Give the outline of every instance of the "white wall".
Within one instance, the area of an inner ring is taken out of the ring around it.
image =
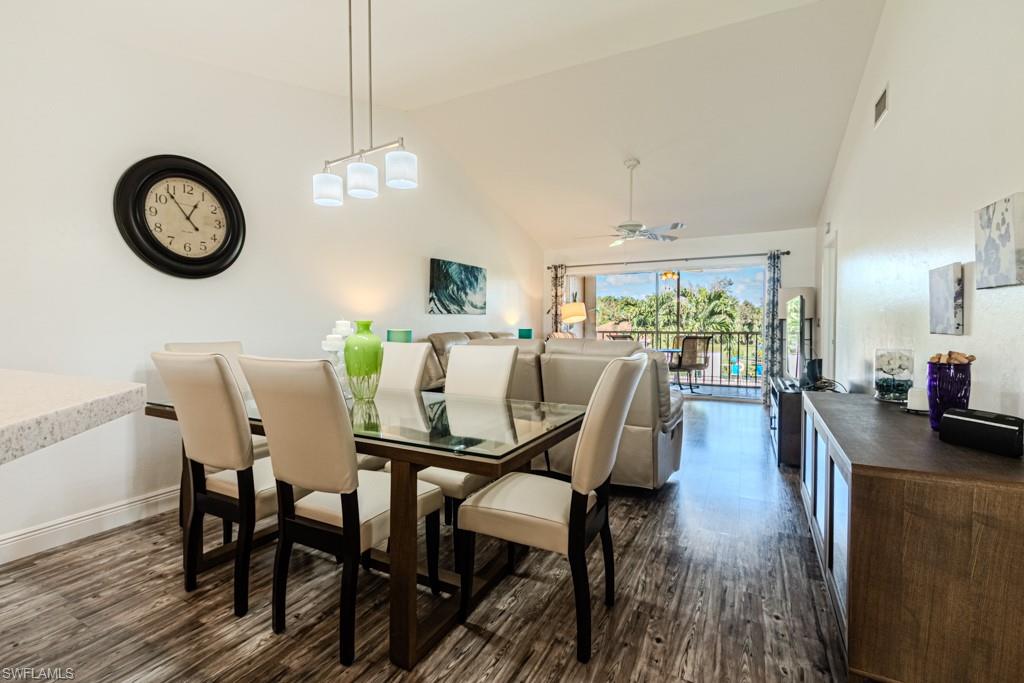
[[[671,259],[714,257],[767,252],[775,249],[792,252],[783,258],[782,275],[782,287],[814,287],[816,280],[816,232],[814,227],[788,230],[758,232],[749,234],[683,239],[670,243],[629,242],[619,247],[610,248],[606,245],[614,238],[586,240],[583,246],[571,249],[544,250],[544,264],[564,263],[568,266],[596,263],[611,263],[615,265],[569,270],[575,274],[587,273],[641,272],[659,269],[660,263],[630,265],[634,262],[655,259]],[[691,262],[692,267],[730,266],[764,262],[764,257]],[[550,275],[545,271],[544,288],[545,311],[550,301]],[[545,317],[545,331],[550,332],[550,318]]]
[[[918,386],[923,386],[926,357],[937,351],[964,350],[979,356],[973,371],[972,406],[1018,414],[1024,412],[1021,389],[1024,379],[1024,359],[1016,348],[1024,321],[1024,286],[973,291],[973,211],[988,203],[1024,189],[1024,49],[1020,31],[1024,23],[1024,4],[1017,0],[887,0],[821,217],[838,230],[837,377],[870,391],[871,360],[875,347],[904,346],[915,349]],[[928,269],[958,261],[968,264],[964,337],[928,334]],[[873,103],[888,82],[890,111],[877,130],[873,126]]]
[[[96,42],[80,19],[59,25],[61,13],[46,4],[22,3],[5,9],[0,38],[0,72],[3,161],[0,168],[0,293],[4,323],[0,335],[0,366],[144,381],[160,394],[147,354],[171,340],[241,339],[248,352],[318,358],[320,338],[338,317],[374,319],[376,330],[411,326],[417,336],[448,329],[509,329],[541,323],[541,248],[474,189],[462,172],[409,120],[381,112],[376,123],[378,140],[402,134],[420,159],[421,187],[408,193],[385,189],[375,202],[349,201],[339,210],[313,206],[309,179],[326,158],[347,150],[347,103],[334,97],[204,65]],[[193,282],[154,271],[131,252],[116,229],[111,208],[114,185],[122,171],[138,159],[156,153],[175,153],[199,159],[219,172],[237,192],[246,217],[247,239],[238,262],[218,277]],[[0,467],[0,535],[174,486],[180,469],[176,426],[137,414]],[[488,268],[487,316],[428,316],[425,312],[429,256],[463,261]]]

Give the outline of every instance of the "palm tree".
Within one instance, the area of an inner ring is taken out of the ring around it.
[[[681,293],[684,300],[684,306],[682,314],[684,323],[684,329],[693,331],[708,332],[726,332],[734,330],[737,314],[737,300],[733,295],[723,289],[700,287],[683,289]]]

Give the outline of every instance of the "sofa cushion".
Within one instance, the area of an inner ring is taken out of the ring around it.
[[[515,338],[515,335],[511,332],[490,332],[492,338],[497,339],[508,339]]]
[[[643,350],[643,346],[638,342],[630,340],[604,340],[582,339],[549,339],[545,347],[546,352],[552,354],[568,354],[611,357],[622,357],[631,355],[639,351]]]
[[[465,333],[467,337],[471,340],[484,339],[493,339],[491,332],[479,331],[471,331]]]

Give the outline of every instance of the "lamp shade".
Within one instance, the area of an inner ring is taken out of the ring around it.
[[[578,323],[586,320],[587,316],[586,308],[584,302],[571,302],[563,305],[562,312],[563,323],[570,324]]]
[[[365,162],[354,162],[347,165],[347,176],[348,194],[352,197],[362,199],[369,199],[376,198],[379,193],[379,175],[377,167]]]
[[[386,186],[397,189],[415,189],[418,185],[418,164],[416,155],[404,150],[394,150],[385,155]]]
[[[313,200],[315,204],[322,206],[329,206],[334,207],[343,205],[343,185],[342,178],[334,174],[325,172],[313,175]]]

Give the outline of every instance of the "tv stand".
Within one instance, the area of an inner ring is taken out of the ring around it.
[[[787,465],[796,467],[800,466],[801,434],[801,400],[802,390],[796,381],[787,378],[776,376],[769,379],[769,427],[770,439],[778,465]]]

